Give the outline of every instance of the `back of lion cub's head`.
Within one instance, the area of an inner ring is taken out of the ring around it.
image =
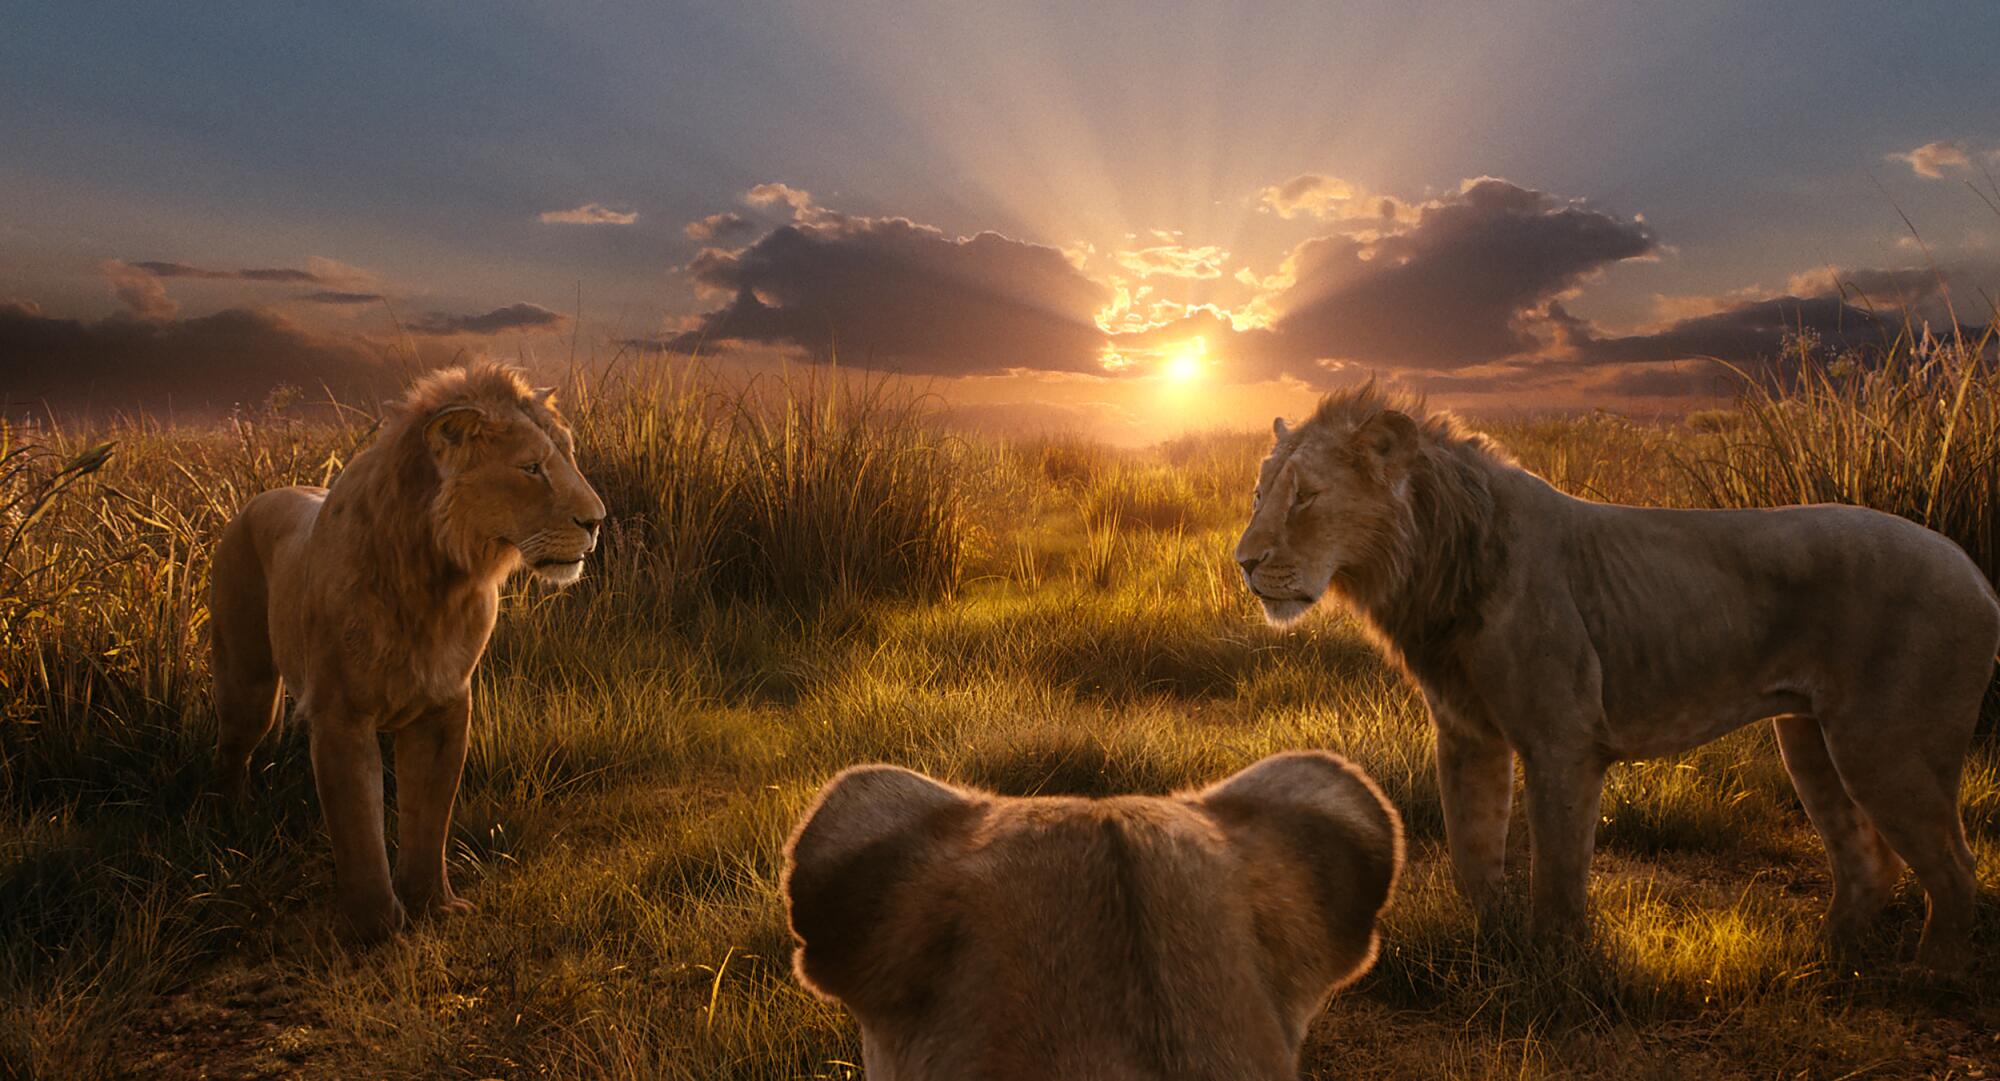
[[[409,515],[408,502],[420,499],[429,512],[423,517],[439,549],[460,569],[476,574],[497,574],[521,565],[560,585],[579,577],[583,558],[594,548],[605,508],[577,467],[573,434],[557,407],[553,389],[532,387],[517,368],[483,360],[423,375],[388,411],[373,454],[380,454],[391,483],[372,486],[373,516],[385,522]]]
[[[828,783],[789,840],[785,883],[799,976],[809,987],[848,1006],[860,1023],[870,1073],[903,1079],[1078,1078],[1276,1079],[1294,1077],[1304,1030],[1332,992],[1365,972],[1374,959],[1376,924],[1403,860],[1400,819],[1368,778],[1344,760],[1319,751],[1270,757],[1208,788],[1169,797],[1010,798],[954,787],[895,766],[850,768]]]

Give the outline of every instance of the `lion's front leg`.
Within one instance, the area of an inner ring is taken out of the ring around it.
[[[340,709],[314,707],[308,707],[309,747],[316,785],[333,848],[337,891],[342,908],[363,941],[376,941],[398,932],[406,921],[405,911],[392,888],[384,832],[384,802],[382,765],[376,731],[371,719]]]
[[[1513,783],[1513,751],[1498,734],[1470,734],[1447,723],[1437,724],[1437,765],[1446,836],[1456,883],[1482,918],[1490,918],[1501,902]]]
[[[1578,937],[1588,932],[1587,876],[1593,851],[1606,765],[1593,754],[1571,748],[1541,751],[1523,749],[1532,859],[1532,923],[1536,933]]]
[[[447,878],[446,853],[455,798],[468,749],[470,698],[462,698],[430,712],[396,734],[395,752],[398,798],[398,849],[395,871],[395,889],[410,912],[461,914],[472,912],[475,906],[453,894]]]

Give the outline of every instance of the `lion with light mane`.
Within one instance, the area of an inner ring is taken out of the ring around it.
[[[1907,863],[1930,899],[1917,960],[1936,970],[1965,964],[1977,887],[1957,805],[1961,772],[2000,641],[2000,603],[1977,566],[1949,539],[1900,518],[1857,507],[1825,505],[1763,510],[1663,510],[1593,503],[1561,493],[1449,418],[1388,397],[1373,386],[1329,396],[1296,431],[1276,422],[1276,447],[1260,468],[1254,511],[1234,555],[1271,621],[1289,623],[1331,592],[1356,612],[1419,686],[1433,719],[1448,848],[1459,888],[1483,911],[1499,899],[1516,753],[1523,761],[1530,827],[1532,916],[1538,930],[1582,930],[1587,924],[1585,882],[1608,764],[1683,752],[1753,721],[1772,717],[1788,772],[1828,851],[1835,885],[1827,925],[1837,942],[1848,943],[1886,906]]]
[[[250,500],[223,532],[212,565],[212,649],[219,731],[215,768],[218,785],[232,796],[242,791],[253,751],[276,723],[288,691],[308,726],[310,757],[332,844],[340,905],[364,940],[395,933],[411,914],[469,912],[447,882],[445,853],[452,810],[467,751],[470,679],[495,624],[502,582],[523,567],[555,586],[575,582],[597,538],[605,507],[576,467],[572,437],[549,392],[533,390],[510,368],[484,362],[429,374],[390,410],[373,442],[348,463],[330,489],[301,486],[266,491]],[[399,845],[392,877],[384,837],[383,772],[377,735],[394,733]]]
[[[1294,752],[1269,757],[1203,790],[1168,797],[1010,798],[958,788],[894,766],[849,768],[827,785],[788,843],[784,885],[802,981],[847,1005],[861,1025],[866,1076],[891,1081],[1287,1081],[1296,1077],[1300,1043],[1332,993],[1364,973],[1375,959],[1377,922],[1402,861],[1401,820],[1365,774],[1330,753]]]

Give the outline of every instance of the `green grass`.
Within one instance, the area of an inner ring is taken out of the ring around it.
[[[1128,453],[1074,439],[971,443],[937,428],[924,401],[891,384],[769,383],[728,390],[697,372],[571,392],[584,466],[610,503],[613,524],[583,586],[513,595],[476,686],[475,737],[454,829],[453,880],[481,911],[358,954],[341,947],[302,732],[291,726],[260,755],[252,805],[234,815],[204,792],[210,739],[203,600],[208,544],[237,503],[263,486],[328,478],[367,434],[366,419],[335,425],[261,414],[215,430],[121,429],[40,437],[0,479],[0,509],[40,498],[88,448],[112,440],[111,458],[55,496],[38,518],[0,512],[0,545],[8,546],[0,719],[0,1077],[251,1076],[762,1078],[857,1077],[852,1023],[793,983],[777,882],[781,839],[820,782],[849,763],[882,759],[1010,793],[1162,792],[1213,779],[1281,748],[1331,747],[1367,767],[1407,818],[1413,863],[1387,920],[1381,964],[1316,1024],[1306,1071],[1311,1077],[1960,1077],[2000,1056],[2000,931],[1985,906],[1973,979],[1941,988],[1898,974],[1921,912],[1910,891],[1863,972],[1831,962],[1816,933],[1829,888],[1821,854],[1763,728],[1746,729],[1679,759],[1619,767],[1607,786],[1593,894],[1602,933],[1594,949],[1547,953],[1521,933],[1519,912],[1480,930],[1450,884],[1422,704],[1339,614],[1281,633],[1262,625],[1228,559],[1263,437],[1213,434]],[[1839,463],[1858,443],[1824,412],[1874,403],[1806,395],[1668,426],[1597,416],[1520,421],[1494,429],[1528,465],[1584,495],[1665,504],[1784,501],[1806,493],[1753,468],[1771,438],[1762,409],[1817,417],[1782,461]],[[1964,801],[1988,896],[2000,881],[2000,753],[1981,740]],[[2000,416],[1979,415],[1954,429],[1948,448],[1982,445]],[[1985,499],[1972,479],[1936,484],[1952,500]],[[1931,502],[1947,527],[1979,516]],[[1995,380],[1980,370],[1966,399],[1981,402]]]

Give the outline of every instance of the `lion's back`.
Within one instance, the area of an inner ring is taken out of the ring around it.
[[[1791,610],[1820,628],[1881,620],[1885,609],[1920,609],[1938,616],[2000,626],[2000,604],[1982,571],[1955,542],[1913,521],[1873,509],[1842,504],[1815,504],[1775,508],[1716,511],[1596,507],[1587,528],[1562,549],[1571,556],[1570,577],[1606,597],[1630,590],[1641,608],[1656,618],[1689,603],[1722,608],[1721,615],[1751,617],[1758,608]]]
[[[1537,545],[1536,558],[1551,561],[1580,617],[1579,626],[1599,672],[1600,693],[1621,747],[1657,750],[1640,732],[1727,731],[1750,713],[1810,708],[1819,695],[1851,693],[1851,681],[1919,680],[1935,670],[1986,672],[2000,643],[2000,602],[1979,568],[1954,542],[1914,522],[1866,508],[1829,504],[1750,510],[1674,510],[1578,503],[1571,514],[1549,517],[1564,531],[1560,540]]]
[[[227,529],[218,548],[216,559],[219,570],[226,559],[240,560],[253,559],[264,575],[277,584],[290,580],[302,560],[305,541],[310,536],[327,493],[326,489],[313,486],[292,486],[264,491],[247,502]]]

